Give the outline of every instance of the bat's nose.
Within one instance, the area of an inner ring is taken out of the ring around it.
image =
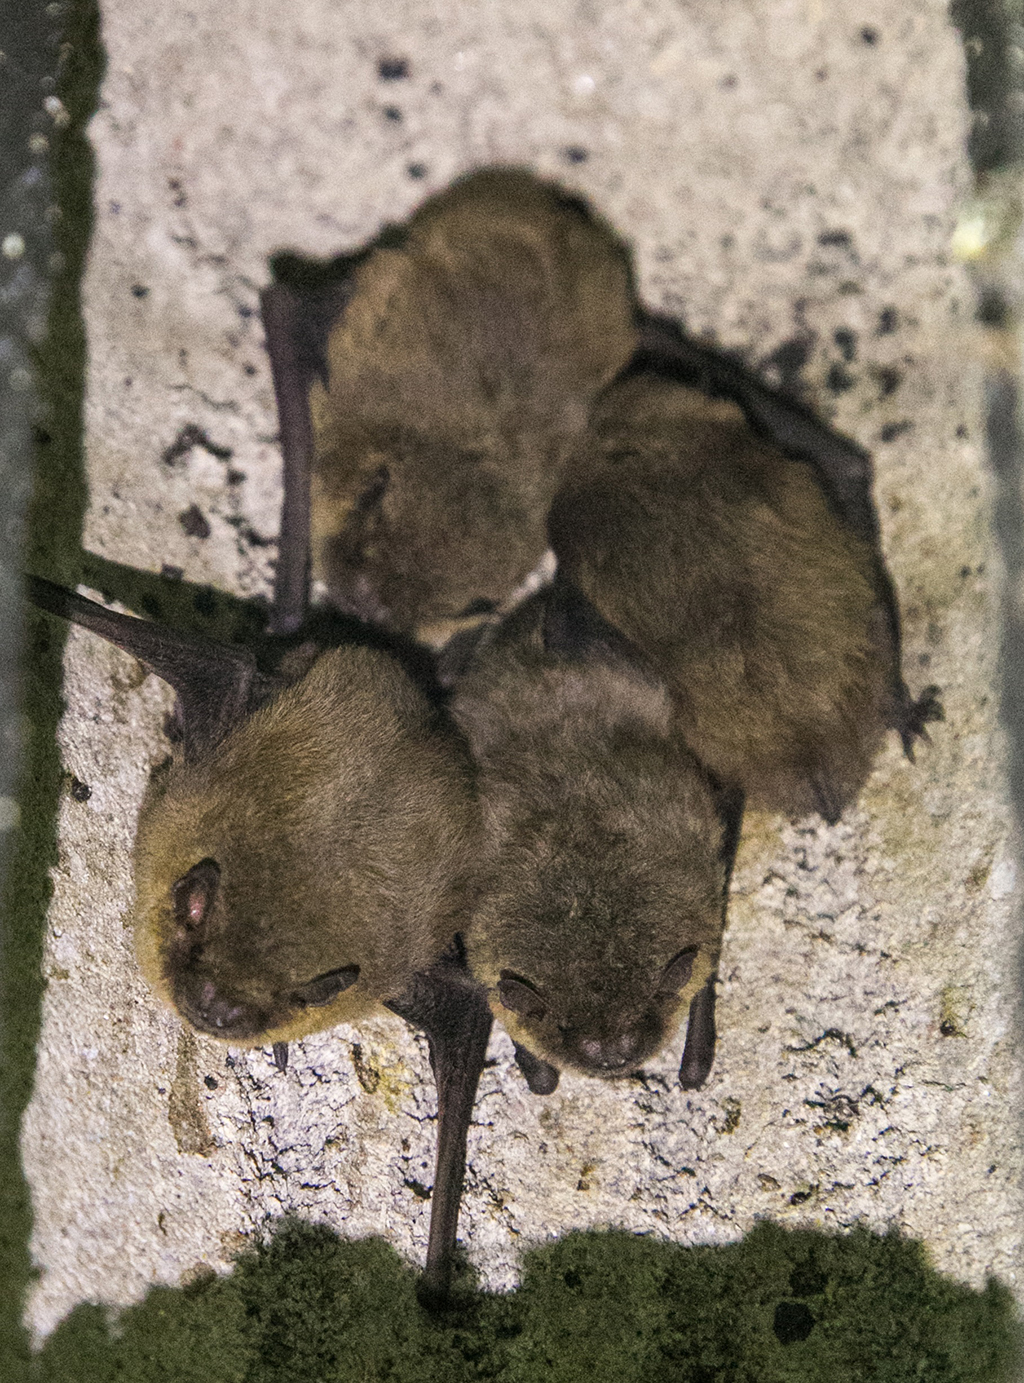
[[[642,1045],[641,1035],[635,1030],[627,1030],[613,1037],[603,1038],[586,1037],[579,1040],[579,1049],[585,1062],[596,1069],[611,1072],[621,1070],[633,1062],[637,1057]]]
[[[246,1037],[262,1030],[264,1023],[248,1011],[247,1007],[218,989],[211,979],[193,973],[180,978],[175,991],[176,1006],[184,1017],[200,1031],[221,1037]]]
[[[200,1011],[212,1027],[219,1030],[232,1025],[237,1022],[243,1011],[242,1005],[233,1004],[223,996],[217,993],[215,986],[209,980],[202,986]]]

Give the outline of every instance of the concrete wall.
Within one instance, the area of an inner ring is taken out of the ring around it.
[[[1016,882],[996,699],[998,564],[988,526],[980,359],[972,333],[973,291],[948,249],[957,209],[969,189],[963,52],[941,0],[865,0],[839,8],[816,1],[524,0],[501,4],[220,0],[163,8],[111,0],[103,8],[109,71],[91,132],[98,158],[97,221],[84,297],[90,350],[87,446],[91,500],[84,543],[101,556],[247,594],[268,590],[280,494],[275,412],[256,299],[274,249],[329,253],[356,247],[462,171],[494,162],[524,163],[586,195],[633,245],[643,295],[782,380],[798,372],[816,408],[874,451],[884,545],[904,610],[907,681],[941,685],[947,716],[912,765],[889,743],[859,803],[837,827],[752,816],[740,851],[722,969],[719,1055],[707,1090],[683,1094],[669,1052],[642,1077],[611,1086],[568,1076],[546,1101],[525,1091],[505,1036],[495,1034],[473,1128],[461,1234],[486,1287],[512,1285],[521,1248],[574,1227],[619,1225],[689,1243],[736,1239],[759,1217],[824,1228],[895,1225],[929,1243],[936,1265],[977,1286],[991,1270],[1022,1290],[1019,1045],[1015,1036]],[[76,631],[68,643],[62,749],[69,772],[92,793],[66,791],[45,965],[48,981],[36,1090],[22,1139],[35,1204],[33,1328],[45,1333],[81,1298],[122,1303],[228,1257],[265,1218],[291,1210],[352,1235],[383,1234],[415,1263],[424,1255],[433,1154],[433,1100],[424,1042],[391,1018],[295,1043],[286,1074],[262,1051],[235,1052],[193,1035],[155,1003],[135,970],[129,929],[131,838],[148,771],[165,756],[166,689],[125,656]],[[179,517],[196,504],[210,536],[189,536]],[[166,462],[187,427],[206,437]]]

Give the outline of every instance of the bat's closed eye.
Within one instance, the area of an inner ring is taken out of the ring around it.
[[[294,1003],[301,1007],[312,1007],[323,1006],[329,1003],[339,994],[355,983],[359,977],[360,969],[359,965],[349,965],[321,975],[296,989],[292,997]]]
[[[657,994],[662,995],[674,995],[684,988],[691,978],[694,962],[698,953],[698,948],[692,947],[679,952],[666,966],[658,985]]]
[[[185,933],[197,931],[205,922],[216,896],[220,877],[220,869],[215,860],[205,859],[195,865],[173,885],[172,893],[175,918],[178,928]]]
[[[504,1007],[524,1017],[539,1019],[543,1018],[547,1010],[545,1002],[533,987],[526,981],[508,971],[502,971],[498,987],[498,994],[500,1001]]]

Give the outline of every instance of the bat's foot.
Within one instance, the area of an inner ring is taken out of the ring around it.
[[[943,721],[945,717],[944,709],[939,698],[939,686],[929,685],[916,700],[911,700],[907,692],[895,720],[895,727],[900,735],[905,756],[914,762],[914,747],[917,739],[929,740],[926,724]]]

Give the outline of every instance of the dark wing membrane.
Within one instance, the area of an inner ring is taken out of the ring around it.
[[[446,1304],[451,1286],[452,1262],[466,1161],[466,1143],[479,1077],[482,1070],[493,1017],[483,987],[471,980],[457,942],[429,969],[414,976],[408,991],[386,1006],[427,1034],[438,1097],[437,1156],[426,1267],[420,1291],[424,1304],[438,1309]]]
[[[327,379],[327,338],[352,293],[351,280],[345,278],[301,288],[278,281],[261,291],[260,300],[277,404],[283,463],[283,504],[271,627],[273,634],[294,634],[306,615],[310,553],[310,478],[313,456],[313,434],[308,390],[316,378]]]
[[[264,679],[257,674],[254,656],[249,650],[228,646],[194,635],[170,630],[158,624],[110,611],[103,606],[44,579],[29,575],[26,579],[27,596],[38,608],[89,629],[136,657],[175,689],[182,707],[185,758],[193,760],[208,752],[249,712],[264,692]]]

